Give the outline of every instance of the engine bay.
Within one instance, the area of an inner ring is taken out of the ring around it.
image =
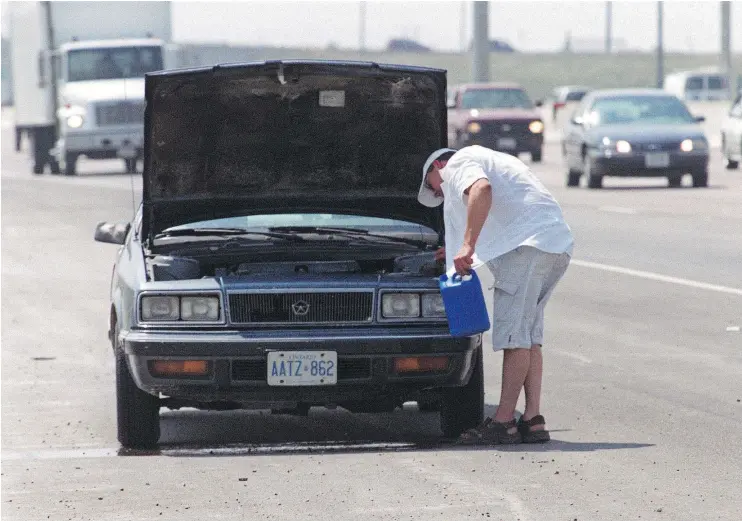
[[[289,277],[326,276],[357,274],[374,274],[383,275],[393,273],[437,277],[445,271],[442,261],[436,261],[434,251],[424,251],[417,253],[389,256],[379,256],[354,259],[336,259],[320,260],[300,258],[288,260],[272,260],[232,257],[226,259],[222,256],[210,257],[202,257],[178,255],[151,255],[147,260],[149,278],[154,281],[181,280],[218,277],[234,277],[241,278],[274,276],[285,279]]]

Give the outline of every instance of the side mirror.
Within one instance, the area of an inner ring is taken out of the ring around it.
[[[707,119],[703,116],[697,116],[694,119],[696,122],[701,123],[699,122],[703,122]]]
[[[543,100],[538,100],[536,101],[535,102],[535,106],[538,107],[542,107],[544,104]]]
[[[456,104],[455,101],[447,101],[446,106],[450,109],[456,108]]]
[[[580,116],[573,116],[570,120],[570,121],[573,125],[582,126],[584,125],[584,118]]]
[[[106,222],[100,222],[96,227],[94,237],[95,241],[114,244],[123,245],[126,237],[130,229],[131,224],[127,222],[112,223]]]

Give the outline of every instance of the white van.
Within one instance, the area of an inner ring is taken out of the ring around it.
[[[730,100],[732,95],[729,75],[718,72],[686,71],[669,74],[665,77],[663,86],[664,90],[676,95],[680,100],[693,101]]]

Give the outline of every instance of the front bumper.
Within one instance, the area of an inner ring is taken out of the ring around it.
[[[647,165],[647,154],[643,152],[636,152],[628,154],[620,154],[613,152],[608,155],[602,151],[593,151],[590,156],[593,160],[594,173],[603,176],[632,177],[666,177],[670,174],[678,174],[700,172],[706,171],[709,161],[709,155],[707,151],[701,152],[667,152],[669,159],[667,166],[653,167]]]
[[[431,389],[466,385],[471,375],[476,351],[481,348],[481,335],[464,338],[453,338],[447,332],[420,329],[401,333],[393,333],[368,330],[320,331],[282,331],[276,336],[254,331],[204,332],[159,332],[131,331],[121,336],[132,376],[139,388],[151,394],[161,393],[169,397],[198,402],[236,402],[245,405],[277,406],[284,403],[339,404],[350,401],[371,401],[389,398],[410,400]],[[274,387],[267,384],[267,351],[312,351],[334,351],[338,352],[338,380],[336,385],[327,386]],[[206,360],[210,362],[211,374],[202,378],[158,378],[149,373],[149,360]],[[436,373],[395,374],[394,357],[415,355],[448,356],[450,361],[447,370]]]
[[[100,128],[91,130],[75,131],[69,131],[61,136],[54,151],[60,161],[65,153],[71,153],[85,155],[92,159],[103,159],[119,157],[119,151],[128,148],[134,148],[140,156],[143,149],[143,130],[139,126],[127,128]]]

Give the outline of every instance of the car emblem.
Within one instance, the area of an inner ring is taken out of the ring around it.
[[[660,146],[655,144],[651,144],[647,146],[648,151],[649,150],[657,150],[659,147]]]
[[[292,310],[295,316],[304,316],[308,314],[310,305],[304,300],[300,300],[292,304]]]
[[[505,132],[509,132],[511,130],[511,126],[507,124],[505,124],[502,126],[502,130]]]

